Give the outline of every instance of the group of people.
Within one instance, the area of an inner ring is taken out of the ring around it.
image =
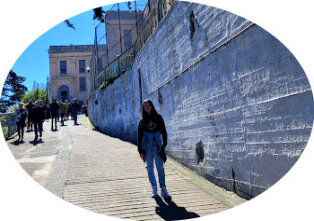
[[[23,141],[24,135],[24,130],[26,119],[28,119],[28,129],[33,127],[34,126],[35,135],[35,139],[33,140],[37,141],[38,139],[38,132],[41,139],[42,135],[42,131],[43,123],[45,120],[45,111],[43,103],[41,100],[37,100],[34,105],[31,100],[27,106],[26,104],[26,108],[25,108],[23,103],[20,103],[18,108],[17,108],[15,112],[16,122],[18,134],[18,139],[19,141]]]
[[[24,103],[20,103],[18,107],[15,112],[16,123],[18,134],[18,141],[23,141],[24,135],[24,130],[27,118],[27,129],[31,131],[34,127],[35,136],[34,141],[38,141],[38,134],[40,139],[42,138],[43,122],[51,116],[52,121],[51,122],[51,130],[54,130],[52,125],[55,125],[55,130],[57,130],[57,122],[61,117],[61,125],[64,125],[64,121],[69,118],[69,115],[71,115],[74,121],[74,125],[78,125],[77,120],[77,116],[80,109],[80,105],[77,100],[78,99],[74,99],[70,103],[66,101],[58,101],[54,98],[48,108],[41,100],[37,100],[34,105],[31,99],[28,104],[24,107]]]
[[[74,100],[70,103],[67,101],[57,101],[56,99],[52,99],[52,103],[50,104],[51,122],[51,130],[54,130],[53,127],[54,125],[56,131],[57,129],[57,122],[61,117],[61,123],[62,127],[64,125],[64,121],[69,119],[69,115],[71,115],[71,116],[74,121],[74,125],[78,125],[77,120],[77,115],[80,109],[80,106],[76,99],[72,99]]]
[[[157,184],[154,172],[154,164],[156,165],[157,173],[158,171],[159,184],[161,191],[161,196],[165,198],[171,198],[166,188],[164,166],[167,159],[165,152],[167,144],[167,133],[164,121],[161,115],[156,110],[151,100],[145,100],[142,105],[141,112],[141,118],[138,124],[138,151],[141,158],[146,164],[147,173],[152,189],[151,197],[155,198],[158,196],[157,189]],[[23,140],[25,121],[28,116],[28,128],[30,128],[33,123],[35,132],[35,140],[38,140],[38,132],[41,139],[42,135],[43,122],[45,121],[45,109],[42,101],[37,100],[34,105],[31,100],[25,109],[21,102],[16,112],[16,122],[19,136],[19,140]],[[61,120],[61,125],[64,125],[65,116],[67,119],[71,112],[75,125],[77,125],[77,114],[80,110],[80,106],[76,99],[69,103],[52,99],[52,102],[49,107],[51,118],[51,130],[53,130],[53,125],[57,131],[57,125],[58,117],[60,114]]]

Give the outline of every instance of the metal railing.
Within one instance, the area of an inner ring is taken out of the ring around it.
[[[100,72],[96,75],[95,79],[95,83],[96,89],[104,82],[114,75],[118,75],[122,73],[130,68],[134,60],[135,56],[135,48],[133,44],[130,48],[125,51],[118,57],[110,63]]]
[[[10,113],[6,113],[0,114],[1,125],[2,131],[4,135],[5,139],[7,139],[15,133],[17,132],[16,121],[15,117],[15,113],[13,112],[8,112]]]
[[[131,68],[136,56],[138,55],[148,40],[152,35],[156,29],[158,25],[163,19],[166,15],[176,0],[158,0],[157,7],[150,12],[137,36],[137,38],[133,45],[126,50],[119,56],[115,60],[111,61],[108,65],[95,75],[94,81],[94,85],[93,89],[96,90],[100,88],[100,86],[114,76],[119,75]]]

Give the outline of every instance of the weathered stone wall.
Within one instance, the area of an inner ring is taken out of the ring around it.
[[[95,95],[89,108],[92,122],[106,133],[129,141],[136,142],[141,95],[142,90],[142,99],[150,98],[164,118],[169,137],[168,142],[167,153],[185,165],[193,169],[215,183],[248,198],[258,195],[281,178],[294,164],[304,149],[311,132],[314,113],[313,97],[309,83],[304,72],[294,57],[279,41],[259,27],[240,17],[216,8],[185,2],[177,2],[138,56],[132,68],[104,90]],[[98,106],[93,102],[98,99]],[[141,78],[141,87],[138,85]]]
[[[139,82],[136,71],[136,65],[130,70],[129,70],[117,79],[110,85],[103,90],[97,90],[96,93],[89,102],[89,116],[93,124],[102,131],[112,136],[131,141],[135,143],[137,142],[137,124],[140,117],[140,110],[139,87]]]

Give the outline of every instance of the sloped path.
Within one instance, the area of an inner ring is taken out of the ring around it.
[[[194,179],[202,179],[195,176],[190,177],[191,171],[181,173],[187,170],[170,159],[165,165],[167,189],[172,196],[172,200],[165,200],[161,198],[154,199],[150,198],[151,189],[144,164],[138,155],[136,146],[93,130],[85,116],[79,116],[80,126],[74,126],[72,121],[66,121],[67,126],[59,127],[57,131],[50,131],[50,120],[44,123],[43,140],[37,143],[31,142],[34,136],[32,132],[25,132],[24,143],[15,142],[16,137],[7,142],[13,154],[25,171],[39,183],[55,194],[67,201],[86,209],[102,214],[135,220],[174,220],[192,218],[207,215],[225,210],[244,201],[233,194],[216,187],[210,187],[215,194],[195,184]]]

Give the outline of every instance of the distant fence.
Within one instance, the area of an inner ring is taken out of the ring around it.
[[[8,113],[0,114],[1,125],[3,134],[4,134],[5,139],[7,139],[11,136],[16,132],[17,132],[16,124],[15,113],[13,112]]]
[[[110,81],[113,77],[115,78],[119,75],[123,73],[130,68],[131,68],[135,58],[139,53],[144,46],[147,41],[154,32],[159,24],[163,19],[166,15],[169,10],[176,0],[158,0],[155,8],[150,9],[149,15],[145,16],[144,21],[137,21],[138,24],[142,22],[141,26],[136,39],[134,43],[120,55],[100,70],[95,69],[94,78],[94,85],[91,86],[92,90],[96,90],[103,87],[100,87]],[[95,59],[94,57],[95,62],[99,60],[98,53],[94,53]],[[95,44],[95,50],[97,50],[97,45],[98,43],[96,39]],[[108,48],[106,54],[100,55],[103,57],[108,55]],[[146,5],[144,12],[147,10],[148,6]],[[97,36],[97,28],[94,35]]]

